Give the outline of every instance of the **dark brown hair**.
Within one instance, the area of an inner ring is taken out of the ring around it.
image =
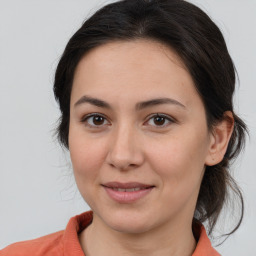
[[[202,182],[198,198],[194,217],[201,222],[207,221],[209,226],[209,234],[211,234],[230,191],[234,192],[238,197],[241,203],[241,212],[238,223],[228,235],[234,232],[239,226],[243,217],[244,206],[241,191],[230,174],[229,169],[230,163],[239,153],[243,147],[247,129],[245,123],[234,113],[232,100],[235,88],[236,77],[235,68],[226,46],[222,33],[206,13],[194,5],[182,0],[124,0],[109,4],[99,10],[95,14],[85,21],[81,27],[70,39],[58,64],[55,76],[54,93],[59,104],[61,113],[60,122],[57,130],[58,138],[63,145],[68,149],[69,118],[70,98],[74,73],[80,59],[89,51],[94,48],[112,41],[126,41],[138,39],[144,39],[155,40],[170,47],[180,56],[194,81],[197,90],[204,104],[206,110],[208,129],[212,129],[216,123],[224,119],[224,111],[232,111],[234,118],[234,130],[223,160],[215,166],[207,166]]]

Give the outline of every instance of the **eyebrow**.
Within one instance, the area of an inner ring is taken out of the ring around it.
[[[183,104],[176,100],[169,98],[156,98],[158,99],[154,99],[137,103],[135,108],[137,109],[135,110],[141,110],[145,108],[147,108],[153,106],[164,104],[171,104],[176,105],[185,109],[187,108],[183,105]]]
[[[102,100],[88,96],[84,95],[86,96],[82,96],[74,105],[75,107],[82,104],[87,103],[92,104],[90,105],[94,105],[98,107],[104,108],[111,109],[111,106],[106,102]]]
[[[141,110],[150,107],[158,105],[167,104],[172,104],[183,108],[186,109],[186,108],[183,104],[178,101],[174,99],[168,98],[155,98],[157,99],[153,99],[137,103],[135,107],[136,110]],[[106,102],[100,99],[95,98],[88,96],[84,95],[86,96],[82,96],[74,105],[75,107],[82,104],[87,103],[101,108],[112,109],[109,103]]]

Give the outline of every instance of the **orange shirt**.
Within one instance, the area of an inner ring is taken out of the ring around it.
[[[89,211],[76,216],[71,218],[65,230],[41,237],[36,239],[12,244],[0,251],[0,256],[85,256],[79,243],[78,234],[92,222],[93,213]],[[197,246],[192,256],[221,256],[211,245],[211,243],[206,233],[205,228],[201,226],[200,236],[198,241]]]

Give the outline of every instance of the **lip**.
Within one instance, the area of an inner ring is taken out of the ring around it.
[[[150,193],[155,186],[153,185],[136,182],[121,183],[119,182],[107,182],[109,183],[102,184],[106,192],[111,199],[119,203],[124,203],[122,204],[128,203],[132,203],[137,201],[143,198]],[[130,191],[121,191],[117,189],[121,189],[124,190],[126,189]],[[133,189],[137,189],[133,191],[130,190]]]

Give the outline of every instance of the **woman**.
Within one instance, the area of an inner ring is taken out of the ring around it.
[[[195,6],[182,0],[126,0],[107,5],[88,19],[69,41],[57,67],[54,86],[55,96],[60,106],[61,116],[58,132],[60,142],[69,149],[75,178],[79,191],[92,210],[72,218],[68,224],[66,230],[30,241],[13,244],[1,251],[0,255],[76,255],[80,256],[117,255],[173,255],[212,256],[219,255],[212,246],[202,223],[209,222],[208,234],[211,234],[225,202],[229,188],[238,195],[241,201],[241,214],[240,221],[231,233],[238,228],[242,220],[243,202],[241,194],[235,182],[229,174],[229,162],[235,158],[243,146],[246,128],[242,120],[234,113],[232,101],[235,84],[235,70],[221,32],[205,13]]]

